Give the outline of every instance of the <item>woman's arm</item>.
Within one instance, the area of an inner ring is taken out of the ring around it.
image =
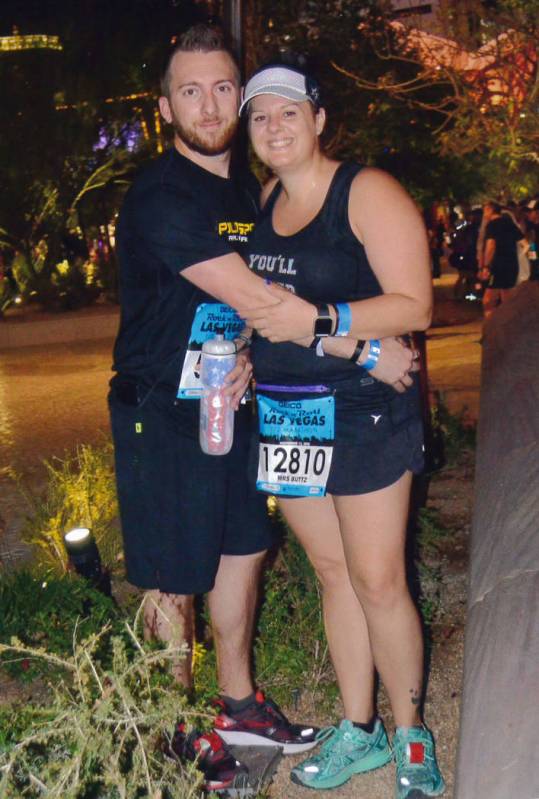
[[[385,337],[380,340],[380,353],[376,363],[369,373],[374,378],[379,381],[393,386],[400,394],[413,384],[410,374],[419,370],[419,354],[406,345],[399,337]],[[328,355],[354,361],[358,366],[362,366],[367,360],[369,354],[370,344],[367,340],[360,348],[361,342],[354,338],[329,336],[319,340],[324,356]],[[310,348],[314,339],[311,336],[292,342],[298,345]]]
[[[414,330],[425,330],[430,324],[432,308],[432,284],[430,272],[430,259],[425,228],[421,215],[412,200],[399,183],[386,173],[376,169],[366,168],[357,175],[352,184],[349,203],[349,218],[353,232],[364,245],[368,259],[384,293],[378,296],[349,303],[351,311],[350,335],[363,339],[380,338]],[[268,300],[282,299],[281,304],[263,308],[242,308],[241,313],[249,325],[273,342],[302,338],[312,334],[317,314],[316,306],[297,297],[274,284],[266,287]],[[336,316],[335,309],[330,305],[330,313],[335,324]]]

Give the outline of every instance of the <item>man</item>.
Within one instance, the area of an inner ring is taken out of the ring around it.
[[[518,263],[517,242],[524,238],[523,234],[509,214],[502,213],[502,207],[494,202],[489,202],[484,206],[485,236],[481,278],[489,281],[483,296],[483,306],[485,318],[488,318],[499,304],[507,300],[516,284],[518,276]]]
[[[234,311],[280,302],[242,261],[258,208],[258,186],[250,174],[230,174],[230,148],[237,126],[240,90],[238,70],[218,31],[197,25],[182,36],[167,60],[159,105],[162,116],[174,129],[174,146],[139,175],[125,198],[117,231],[122,311],[109,398],[115,453],[117,483],[128,580],[146,590],[145,629],[147,636],[187,643],[190,653],[174,666],[175,677],[187,688],[191,688],[191,649],[193,633],[193,594],[207,593],[215,646],[221,695],[216,726],[224,739],[280,745],[285,753],[305,751],[315,745],[316,729],[290,724],[277,707],[254,688],[250,668],[250,650],[260,568],[271,539],[264,498],[256,493],[246,471],[251,414],[245,406],[236,413],[234,444],[229,455],[217,457],[202,454],[198,441],[198,398],[201,392],[197,366],[202,341],[223,327],[229,339],[241,333],[243,324]],[[175,740],[182,753],[206,753],[200,759],[210,789],[226,788],[241,769],[213,736],[185,736],[179,729]],[[241,351],[228,390],[236,407],[248,383],[252,367]],[[393,342],[393,354],[388,356],[395,377],[379,376],[394,382],[411,368],[411,354]],[[238,349],[246,343],[237,336]]]

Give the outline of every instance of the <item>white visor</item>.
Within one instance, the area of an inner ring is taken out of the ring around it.
[[[249,80],[244,88],[242,102],[239,109],[239,115],[249,101],[258,95],[271,94],[296,102],[303,102],[308,100],[314,103],[314,99],[308,89],[306,77],[297,71],[284,67],[277,66],[264,69],[255,75]]]

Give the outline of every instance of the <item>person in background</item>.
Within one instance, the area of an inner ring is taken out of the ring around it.
[[[528,203],[525,209],[525,222],[526,236],[528,244],[528,258],[530,270],[530,280],[539,280],[539,199],[531,199]]]
[[[494,202],[488,202],[484,207],[484,219],[486,223],[482,259],[481,279],[488,283],[482,299],[485,318],[489,317],[498,305],[507,300],[516,284],[519,270],[517,244],[524,236],[521,230],[513,220],[510,215],[502,213],[502,207]]]

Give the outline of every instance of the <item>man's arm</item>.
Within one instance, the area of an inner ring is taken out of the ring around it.
[[[483,264],[479,274],[481,280],[488,280],[490,273],[490,267],[494,258],[496,250],[496,239],[488,238],[485,243],[483,258]]]
[[[242,315],[242,309],[256,305],[275,305],[281,302],[280,297],[268,297],[267,286],[264,280],[252,272],[238,254],[230,253],[219,257],[197,263],[186,268],[181,272],[182,276],[202,290],[234,308]]]
[[[367,299],[350,302],[351,319],[350,334],[362,339],[379,338],[396,335],[413,330],[425,330],[430,324],[432,305],[432,285],[429,250],[423,221],[414,203],[401,186],[386,173],[370,168],[361,171],[353,181],[350,194],[349,211],[350,224],[359,241],[363,244],[370,264],[384,293]],[[315,305],[285,292],[280,286],[273,284],[266,289],[268,298],[282,298],[282,304],[241,310],[248,323],[271,341],[276,342],[306,337],[312,332],[317,313]],[[330,305],[330,314],[335,322],[335,312]]]

